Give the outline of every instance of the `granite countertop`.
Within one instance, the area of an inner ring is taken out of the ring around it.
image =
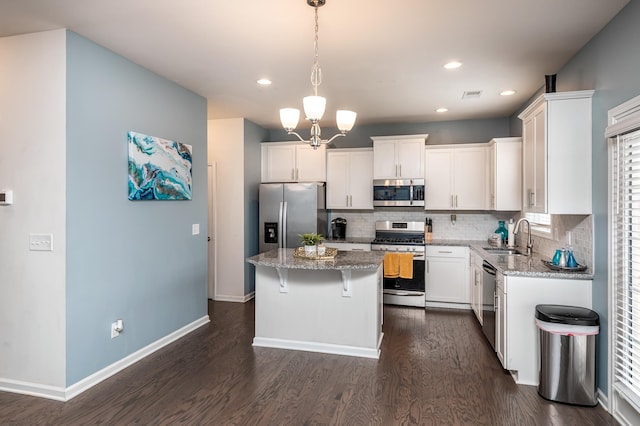
[[[294,249],[276,249],[253,256],[247,259],[248,262],[257,266],[264,266],[287,269],[322,270],[376,270],[382,263],[384,258],[385,252],[379,251],[339,251],[336,257],[332,260],[314,260],[297,258],[293,256]]]
[[[593,274],[590,268],[583,272],[557,271],[552,270],[542,263],[542,260],[550,260],[546,257],[534,252],[531,256],[513,256],[502,254],[494,254],[486,252],[483,248],[488,246],[488,242],[481,240],[434,240],[426,245],[467,246],[473,250],[484,260],[486,260],[494,266],[500,272],[508,276],[515,276],[549,278],[574,279],[593,280]]]
[[[546,257],[534,252],[531,256],[516,256],[500,254],[492,254],[487,252],[482,248],[487,246],[486,242],[478,244],[477,242],[469,245],[469,247],[494,266],[500,272],[507,276],[517,276],[547,278],[573,279],[592,280],[593,274],[590,269],[582,272],[560,271],[550,270],[541,260],[550,260]]]

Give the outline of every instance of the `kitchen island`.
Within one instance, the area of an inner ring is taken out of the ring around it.
[[[382,264],[385,252],[357,252],[339,251],[333,260],[313,260],[294,257],[294,249],[276,249],[248,258],[248,262],[255,265],[255,329],[254,346],[299,350],[373,358],[379,358],[382,336]]]

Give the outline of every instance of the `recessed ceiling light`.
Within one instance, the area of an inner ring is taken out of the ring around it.
[[[443,107],[436,109],[435,111],[439,113],[443,113],[448,111],[448,109]]]
[[[461,62],[453,61],[444,65],[444,68],[449,69],[454,69],[458,68],[462,66],[462,64]]]
[[[257,81],[258,84],[263,86],[267,86],[272,84],[272,81],[266,78],[262,78],[258,80]]]
[[[516,93],[516,91],[514,90],[509,89],[509,90],[502,91],[500,94],[502,96],[510,96]]]

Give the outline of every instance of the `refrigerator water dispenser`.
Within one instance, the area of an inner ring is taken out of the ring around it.
[[[264,243],[271,243],[278,244],[278,222],[264,222]]]

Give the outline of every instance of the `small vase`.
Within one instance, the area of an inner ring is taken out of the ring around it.
[[[305,250],[305,255],[308,256],[315,256],[316,254],[316,246],[314,245],[306,245],[304,246]]]
[[[554,75],[545,75],[545,92],[548,93],[555,93],[556,91],[556,74],[552,74]]]
[[[318,256],[322,256],[325,255],[326,251],[326,247],[323,245],[317,245],[317,254]]]

